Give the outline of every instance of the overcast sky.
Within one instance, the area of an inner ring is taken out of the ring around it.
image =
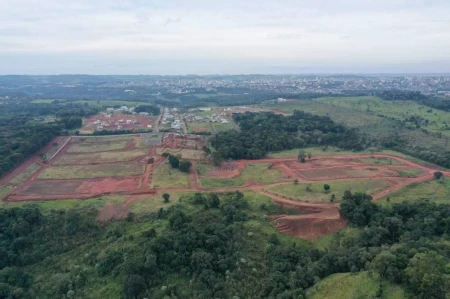
[[[327,0],[229,0],[223,1],[207,0],[0,0],[0,74],[51,74],[72,73],[95,74],[224,74],[257,73],[353,73],[404,72],[450,73],[450,0]]]

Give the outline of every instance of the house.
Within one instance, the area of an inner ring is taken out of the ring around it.
[[[126,120],[126,124],[131,124],[132,122],[132,120]]]
[[[117,130],[120,130],[124,128],[120,125],[118,125],[117,128]]]
[[[140,112],[139,115],[144,116],[149,116],[149,113],[145,112]]]
[[[152,128],[152,125],[147,125],[147,128]]]
[[[101,121],[99,120],[97,120],[92,123],[96,125],[97,125],[101,123]]]
[[[99,125],[96,127],[96,130],[103,130],[103,126]]]
[[[282,98],[278,98],[277,101],[280,102],[287,102],[287,99]]]
[[[106,109],[107,113],[111,113],[114,112],[114,108],[108,108]]]

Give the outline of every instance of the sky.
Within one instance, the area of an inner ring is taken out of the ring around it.
[[[224,1],[206,0],[0,0],[0,74],[159,74],[164,75],[207,74],[288,74],[317,73],[450,73],[450,0],[282,0],[230,0]]]

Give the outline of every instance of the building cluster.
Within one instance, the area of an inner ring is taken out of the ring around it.
[[[178,109],[176,108],[164,108],[161,123],[162,125],[167,127],[168,126],[172,129],[179,131],[182,129],[182,118],[180,114],[178,113]]]
[[[131,124],[135,125],[139,125],[140,123],[139,121],[131,119],[121,119],[117,120],[97,120],[92,123],[96,126],[96,130],[112,129],[116,129],[119,130],[123,129],[124,125],[131,125]],[[153,127],[150,125],[148,125],[148,129],[149,128]],[[108,117],[108,115],[105,116]]]
[[[282,93],[334,93],[338,94],[350,91],[379,91],[395,89],[414,91],[420,91],[427,94],[434,93],[441,91],[450,91],[450,76],[429,76],[383,75],[379,76],[361,75],[248,75],[246,76],[198,76],[162,77],[139,81],[113,82],[104,83],[101,87],[143,87],[154,88],[159,90],[164,89],[168,92],[174,94],[197,94],[201,88],[201,93],[211,93],[212,96],[218,89],[237,89],[241,95],[246,93],[241,90],[258,91],[268,91]]]
[[[146,112],[140,112],[138,113],[134,111],[134,107],[121,106],[120,108],[107,108],[106,111],[109,114],[115,114],[113,113],[119,114],[123,113],[135,115],[145,116],[149,116],[150,114]]]

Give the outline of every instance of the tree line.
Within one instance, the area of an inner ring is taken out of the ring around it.
[[[304,111],[294,110],[293,116],[285,116],[267,112],[255,113],[247,112],[243,114],[233,114],[233,119],[241,127],[239,131],[231,130],[217,133],[211,140],[211,144],[217,149],[219,154],[225,159],[258,159],[264,157],[269,151],[277,151],[310,146],[323,146],[332,145],[347,149],[360,150],[365,147],[365,141],[364,137],[360,135],[356,129],[349,129],[332,121],[329,117],[313,115]]]

